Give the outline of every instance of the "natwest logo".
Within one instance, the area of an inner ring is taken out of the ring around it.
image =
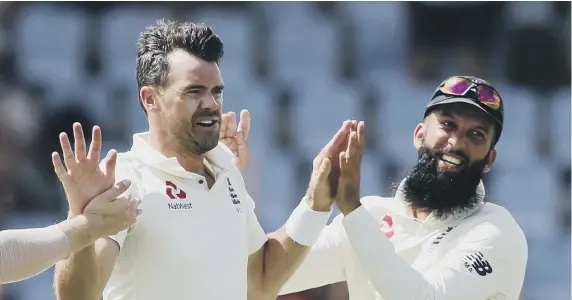
[[[182,200],[186,199],[186,192],[179,188],[178,188],[176,184],[171,181],[166,181],[166,194],[170,199],[175,200]]]
[[[172,200],[185,200],[186,198],[186,192],[179,188],[176,184],[171,181],[166,181],[166,195]],[[192,204],[190,203],[178,202],[172,203],[174,202],[169,202],[171,203],[167,203],[169,209],[178,210],[183,209],[185,210],[192,209]]]

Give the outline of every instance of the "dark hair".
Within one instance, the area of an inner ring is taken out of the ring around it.
[[[209,62],[215,62],[218,64],[224,53],[223,48],[223,43],[219,36],[215,34],[210,27],[202,23],[198,23],[158,20],[157,25],[148,27],[140,35],[137,45],[136,76],[137,78],[138,90],[147,85],[165,86],[169,70],[168,55],[175,50],[180,49],[187,51],[190,54]],[[145,111],[142,102],[139,103]]]

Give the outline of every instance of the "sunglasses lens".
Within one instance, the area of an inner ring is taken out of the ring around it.
[[[478,86],[477,88],[478,100],[483,104],[495,110],[499,109],[500,107],[500,98],[496,92],[492,89],[490,87],[484,86]]]
[[[455,95],[459,96],[463,95],[469,90],[472,85],[472,83],[469,79],[460,78],[454,77],[456,78],[451,78],[445,81],[441,90],[443,93]]]

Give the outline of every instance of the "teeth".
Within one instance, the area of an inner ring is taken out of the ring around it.
[[[459,165],[461,164],[461,160],[458,159],[447,155],[443,155],[441,159],[447,162],[451,163],[458,166]]]
[[[215,121],[213,120],[209,120],[211,121],[202,121],[198,123],[201,124],[206,125],[210,125],[214,124]]]

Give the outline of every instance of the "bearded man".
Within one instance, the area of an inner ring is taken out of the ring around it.
[[[498,205],[484,202],[485,189],[480,178],[491,169],[496,157],[495,146],[499,140],[503,125],[503,102],[495,88],[482,79],[464,76],[455,76],[445,80],[436,90],[426,109],[423,122],[416,126],[413,136],[413,143],[419,153],[417,164],[411,168],[399,185],[393,199],[374,196],[360,198],[360,164],[363,151],[350,151],[356,140],[363,144],[365,125],[360,122],[356,133],[350,134],[348,152],[340,154],[340,171],[333,180],[337,180],[336,203],[341,212],[322,232],[301,266],[283,287],[280,294],[287,294],[347,280],[350,300],[453,300],[518,299],[524,278],[528,254],[526,239],[521,229],[507,210]]]

